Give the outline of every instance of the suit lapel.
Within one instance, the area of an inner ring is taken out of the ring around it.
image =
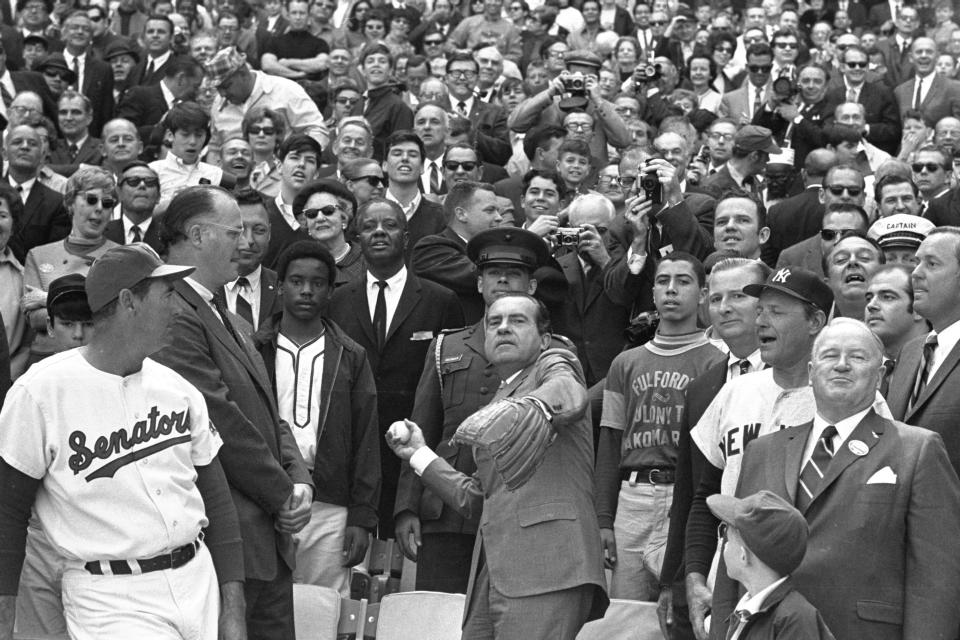
[[[848,466],[858,459],[868,454],[860,449],[860,454],[852,452],[851,447],[855,441],[861,443],[866,447],[868,453],[879,441],[885,429],[886,423],[871,410],[864,417],[834,456],[827,467],[826,472],[818,485],[809,505],[815,504],[817,500],[843,472]]]
[[[262,267],[261,271],[260,304],[259,321],[261,324],[274,313],[274,305],[277,299],[277,278],[274,273]]]
[[[911,412],[911,415],[937,390],[939,386],[943,384],[947,377],[960,362],[960,343],[957,343],[933,376],[924,388]]]
[[[387,331],[385,343],[390,341],[392,337],[396,332],[398,328],[410,314],[414,308],[419,302],[421,297],[419,280],[408,270],[407,279],[391,323]]]
[[[578,262],[576,254],[570,254],[563,256],[559,261],[570,286],[570,292],[579,311],[582,313],[585,307],[585,291],[586,287],[583,278],[582,271]]]
[[[504,384],[498,391],[495,396],[494,400],[498,400],[503,398],[512,396],[528,377],[535,363],[528,366],[516,375],[514,379],[508,383]]]
[[[783,450],[783,469],[785,486],[791,505],[796,503],[797,486],[801,469],[801,463],[807,439],[812,428],[812,421],[805,424],[789,430],[790,434],[786,446]]]
[[[939,75],[934,75],[933,81],[925,99],[922,103],[922,109],[925,110],[938,103],[942,98],[941,94],[944,92],[944,82]],[[914,86],[914,92],[916,89]]]
[[[31,213],[40,213],[44,208],[44,197],[42,185],[39,181],[35,181],[31,189],[23,208],[24,210],[24,215],[20,225],[22,230],[32,219]]]
[[[363,273],[360,279],[353,283],[344,286],[351,287],[350,295],[353,299],[352,307],[356,316],[358,325],[360,326],[370,344],[376,349],[377,341],[372,323],[368,300],[366,294],[366,272]]]

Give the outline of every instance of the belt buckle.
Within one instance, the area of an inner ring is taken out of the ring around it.
[[[656,483],[653,478],[654,473],[658,474],[660,473],[660,469],[651,469],[650,471],[649,469],[647,476],[647,480],[651,485],[655,485]]]

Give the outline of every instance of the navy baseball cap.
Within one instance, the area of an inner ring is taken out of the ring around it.
[[[826,314],[830,313],[834,300],[833,292],[821,277],[808,270],[798,267],[784,267],[772,273],[763,284],[751,284],[744,287],[743,292],[750,296],[759,298],[762,292],[766,290],[778,291],[794,298],[813,305]]]
[[[85,287],[91,312],[95,313],[117,298],[123,289],[130,289],[145,280],[166,278],[171,279],[179,279],[185,277],[194,271],[196,267],[165,264],[158,254],[150,247],[142,242],[115,247],[107,251],[94,262],[87,275]]]

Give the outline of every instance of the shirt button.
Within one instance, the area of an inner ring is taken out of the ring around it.
[[[178,521],[174,520],[172,523],[173,528],[174,527],[178,526]]]
[[[480,387],[480,393],[482,394],[486,394],[489,392],[489,388],[487,386],[484,386]]]
[[[159,495],[158,496],[162,494],[162,491],[158,489],[157,489],[155,493],[157,494],[155,495]]]

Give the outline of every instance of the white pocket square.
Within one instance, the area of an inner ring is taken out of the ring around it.
[[[896,484],[897,480],[897,476],[890,466],[887,466],[877,471],[867,480],[866,484]]]

